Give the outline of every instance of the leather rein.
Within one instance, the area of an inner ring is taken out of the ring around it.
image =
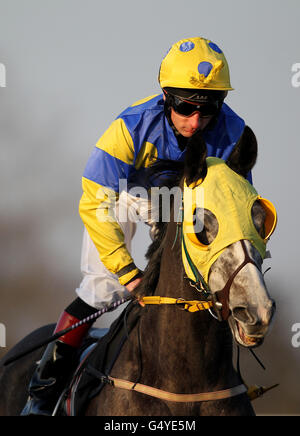
[[[172,393],[145,385],[138,383],[134,383],[129,381],[116,378],[108,376],[108,383],[117,388],[138,392],[149,396],[157,398],[164,401],[176,402],[178,403],[193,402],[214,401],[233,397],[247,392],[248,388],[243,384],[228,389],[205,393],[187,394],[180,394]]]
[[[204,295],[205,300],[189,300],[155,296],[147,296],[142,298],[140,302],[145,305],[176,305],[187,311],[192,313],[198,311],[214,309],[217,316],[212,315],[220,321],[226,321],[230,315],[229,302],[229,295],[231,286],[236,275],[249,263],[253,264],[258,268],[257,264],[250,257],[247,251],[246,245],[244,240],[240,240],[244,252],[245,258],[241,264],[233,273],[230,277],[222,290],[212,293],[208,285],[193,263],[186,248],[182,231],[182,242],[189,265],[195,276],[195,281],[189,280],[191,285]],[[142,384],[129,381],[108,376],[106,380],[107,383],[117,388],[138,392],[150,396],[166,401],[183,403],[188,402],[193,402],[214,401],[233,397],[247,392],[248,389],[244,383],[228,389],[204,393],[188,394],[181,394],[173,393]],[[176,241],[178,232],[177,231],[173,247]]]

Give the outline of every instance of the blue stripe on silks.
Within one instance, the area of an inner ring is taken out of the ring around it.
[[[222,159],[226,161],[229,157],[239,139],[240,139],[245,127],[245,123],[229,106],[224,103],[216,125],[213,130],[208,130],[204,132],[204,137],[207,147],[207,156],[214,156]],[[247,176],[247,180],[252,184],[252,176],[251,170]]]
[[[115,192],[119,192],[119,179],[127,179],[132,166],[131,166],[112,156],[106,152],[102,150],[97,147],[95,147],[87,163],[83,176],[84,177],[98,184],[109,188],[114,190]]]
[[[219,115],[217,125],[211,130],[206,130],[203,135],[206,142],[207,148],[207,156],[214,156],[222,159],[226,161],[231,153],[236,144],[240,138],[244,130],[245,126],[245,122],[239,117],[224,103],[221,111]]]

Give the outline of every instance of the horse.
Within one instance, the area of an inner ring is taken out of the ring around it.
[[[255,413],[240,375],[233,365],[233,342],[250,349],[261,346],[270,328],[275,311],[275,302],[269,295],[262,273],[263,256],[257,245],[245,237],[223,247],[211,263],[205,279],[197,267],[198,254],[211,245],[218,235],[221,224],[210,209],[196,207],[192,218],[201,208],[202,229],[189,239],[184,220],[177,220],[172,213],[169,222],[157,222],[156,236],[147,252],[148,262],[141,285],[134,291],[134,295],[143,307],[143,313],[122,349],[108,377],[109,381],[97,396],[89,402],[85,411],[86,416],[253,416]],[[36,360],[43,354],[41,349],[5,368],[0,362],[0,414],[13,415],[20,413],[26,400],[26,388]],[[209,161],[206,155],[206,145],[200,133],[189,140],[184,165],[178,164],[176,175],[168,186],[179,186],[182,193],[185,184],[197,190],[207,178]],[[225,165],[236,179],[250,185],[245,178],[255,164],[257,153],[257,142],[252,130],[246,127],[240,140],[227,160]],[[257,240],[266,241],[266,222],[270,212],[258,198],[251,207],[251,219],[257,235]],[[50,334],[54,326],[46,326],[23,340],[9,355],[26,348],[27,344]],[[227,215],[223,219],[230,223],[232,217]],[[185,201],[180,209],[185,214]],[[268,235],[274,230],[274,218],[271,231],[267,231]]]

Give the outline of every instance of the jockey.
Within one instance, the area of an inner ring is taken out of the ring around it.
[[[83,193],[78,210],[85,226],[82,250],[81,267],[84,278],[76,291],[78,297],[63,311],[54,332],[62,330],[130,293],[142,281],[142,275],[131,256],[131,243],[135,230],[137,215],[152,226],[153,222],[149,219],[148,200],[136,194],[138,187],[149,188],[145,183],[145,171],[155,159],[169,159],[183,162],[187,140],[200,128],[207,146],[207,155],[227,159],[244,131],[245,122],[224,103],[228,90],[232,90],[228,65],[223,52],[214,42],[203,38],[197,37],[181,40],[173,45],[161,63],[158,80],[162,89],[162,94],[149,97],[135,103],[120,114],[98,141],[89,159],[82,178]],[[92,324],[88,324],[76,329],[48,346],[32,378],[29,388],[29,399],[21,415],[50,415],[70,373],[76,364],[76,352]],[[119,219],[123,203],[129,211],[125,219]]]

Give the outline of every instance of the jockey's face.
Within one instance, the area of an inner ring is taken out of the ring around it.
[[[171,119],[177,131],[183,136],[188,138],[192,136],[198,129],[203,130],[208,125],[212,118],[212,116],[206,117],[201,117],[199,112],[195,112],[189,116],[185,116],[181,115],[176,112],[171,107]]]

